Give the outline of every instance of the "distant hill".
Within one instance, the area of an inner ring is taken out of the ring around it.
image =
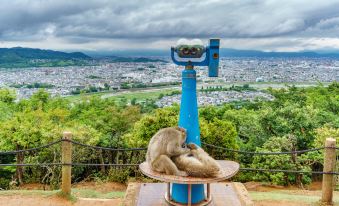
[[[93,55],[93,57],[87,55],[81,52],[71,52],[71,53],[49,50],[36,49],[30,48],[15,47],[13,48],[0,48],[0,68],[14,68],[37,67],[45,67],[68,66],[72,66],[91,65],[99,63],[100,61],[111,62],[168,62],[162,59],[147,57],[132,57],[124,56],[126,57],[116,56],[97,56]]]
[[[114,52],[103,51],[99,52],[85,52],[89,54],[88,56],[82,52],[65,52],[49,50],[36,49],[30,48],[15,47],[13,48],[0,48],[0,68],[16,68],[35,67],[80,66],[100,64],[101,61],[108,62],[168,62],[161,57],[165,57],[168,58],[170,54],[170,50],[118,50]],[[255,50],[241,50],[225,48],[220,48],[220,57],[246,57],[269,58],[334,58],[339,59],[339,52],[335,52],[331,53],[310,51],[296,52],[267,52]]]
[[[316,58],[326,58],[324,57],[331,58],[339,58],[339,53],[318,53],[313,51],[295,52],[267,52],[255,50],[241,50],[225,48],[221,48],[220,51],[220,56],[225,57],[279,57],[281,58],[286,57],[291,58],[295,57]]]
[[[57,51],[27,48],[17,47],[12,48],[0,48],[0,67],[6,68],[21,67],[28,67],[51,66],[64,66],[77,65],[81,64],[82,65],[86,64],[86,60],[91,60],[92,58],[80,52],[75,52],[69,53]]]
[[[226,48],[220,48],[220,57],[253,57],[264,58],[268,57],[291,58],[304,58],[302,57],[309,58],[339,58],[339,51],[332,52],[320,51],[312,51],[290,52],[267,52],[256,50],[242,50]],[[95,56],[99,57],[111,55],[118,56],[129,57],[133,56],[150,57],[156,57],[154,56],[162,57],[160,56],[166,57],[170,57],[170,48],[163,50],[152,50],[148,49],[142,50],[127,50],[105,51],[95,51],[97,52],[89,51],[84,52],[94,57]]]
[[[157,58],[141,57],[130,57],[112,56],[104,56],[106,57],[96,58],[98,59],[105,60],[111,62],[163,62],[165,63],[168,62],[162,59]]]
[[[105,50],[93,51],[89,51],[83,50],[82,52],[92,57],[107,57],[111,56],[122,57],[161,57],[170,56],[170,48],[166,49],[129,49],[123,50],[119,49],[115,50],[108,50],[110,51]]]
[[[0,48],[0,58],[8,57],[9,56],[13,57],[14,60],[21,59],[73,59],[90,59],[92,58],[88,56],[83,53],[79,52],[75,52],[69,53],[57,51],[49,50],[36,49],[30,48],[15,47],[13,48]]]

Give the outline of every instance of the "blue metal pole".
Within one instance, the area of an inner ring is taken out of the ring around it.
[[[193,66],[186,66],[185,70],[182,71],[182,96],[180,110],[179,122],[179,126],[185,128],[187,131],[187,136],[186,143],[194,143],[201,146],[199,125],[198,114],[197,95],[196,88],[196,72],[193,68]],[[187,204],[188,200],[188,189],[187,184],[172,184],[172,199],[176,202]],[[192,193],[191,191],[192,203],[194,204],[198,203],[204,200],[204,184],[196,184],[192,186]]]

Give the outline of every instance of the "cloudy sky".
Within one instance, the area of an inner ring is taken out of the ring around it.
[[[251,49],[270,51],[331,50],[339,50],[339,1],[323,0],[205,0],[198,1],[168,0],[82,0],[0,0],[0,47],[12,47],[17,46],[66,50],[96,50],[153,49],[165,49],[174,44],[180,38],[200,38],[205,40],[211,37],[220,37],[224,48]]]

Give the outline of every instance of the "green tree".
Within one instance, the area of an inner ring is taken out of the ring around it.
[[[260,119],[260,123],[266,134],[266,136],[283,136],[288,134],[292,134],[297,137],[297,149],[305,149],[311,146],[314,139],[314,129],[319,126],[318,122],[316,121],[317,111],[310,107],[301,107],[297,104],[286,103],[285,107],[277,108],[268,108],[262,111]]]
[[[11,90],[7,89],[0,89],[0,102],[2,102],[8,104],[14,103],[14,102],[16,98],[15,92]]]
[[[130,133],[129,133],[124,136],[124,140],[126,141],[128,146],[133,147],[146,147],[148,144],[151,138],[156,132],[162,128],[174,126],[178,125],[178,121],[179,107],[168,107],[160,109],[156,109],[155,111],[150,114],[148,114],[141,118],[140,121],[136,122],[132,129]]]
[[[255,155],[251,167],[259,169],[269,169],[294,170],[311,171],[311,167],[306,163],[307,161],[303,158],[304,156],[291,155],[287,154],[280,155]],[[307,184],[311,182],[311,177],[307,174],[292,174],[280,172],[257,172],[253,178],[254,180],[259,181],[271,182],[274,184],[284,185],[293,184]],[[268,141],[264,143],[263,147],[257,148],[256,152],[285,152],[295,150],[297,142],[297,140],[292,134],[287,136],[279,137],[271,137]]]
[[[136,98],[132,98],[131,101],[131,105],[136,105],[137,99]]]
[[[164,94],[162,92],[160,95],[159,93],[158,99],[162,99],[164,96]]]
[[[319,147],[323,147],[325,143],[326,138],[332,138],[336,139],[336,145],[339,146],[339,128],[332,128],[325,125],[326,126],[324,126],[320,128],[315,129],[316,135],[316,137],[313,143],[313,147],[317,148]]]
[[[82,123],[90,126],[94,128],[102,134],[101,138],[100,143],[103,146],[117,147],[124,146],[121,136],[129,130],[135,122],[139,120],[141,116],[140,109],[138,106],[129,106],[125,108],[120,107],[115,105],[114,100],[102,99],[94,97],[82,102],[74,107],[71,111],[71,118],[76,119]]]
[[[41,110],[34,110],[36,111],[31,111],[15,113],[13,118],[4,122],[0,126],[0,147],[4,149],[15,150],[28,149],[26,148],[36,147],[51,141],[53,140],[61,134],[61,128],[54,124],[49,120],[48,115]],[[24,171],[22,167],[17,167],[16,176],[19,183],[23,183],[23,173]],[[16,158],[17,163],[24,163],[24,153],[17,153]]]
[[[201,118],[200,120],[201,136],[201,140],[206,143],[211,144],[230,149],[239,149],[239,147],[236,138],[237,140],[237,133],[234,125],[230,122],[225,120],[221,120],[216,118],[209,122]],[[237,159],[237,154],[232,152],[227,152],[222,150],[214,149],[209,148],[209,153],[210,151],[211,155],[217,159],[224,159],[226,158]]]
[[[267,140],[270,136],[265,133],[263,128],[260,122],[260,112],[244,108],[238,110],[232,109],[225,111],[223,115],[222,119],[233,123],[235,125],[238,136],[238,143],[241,150],[248,151],[254,151],[257,147],[261,147]],[[253,159],[252,155],[243,154],[239,154],[239,158],[240,162],[244,165],[251,163]]]

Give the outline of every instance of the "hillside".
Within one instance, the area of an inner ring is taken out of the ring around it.
[[[266,57],[275,58],[339,58],[339,53],[319,53],[314,51],[310,51],[290,52],[267,52],[255,50],[241,50],[225,48],[221,48],[220,51],[220,56],[225,57],[262,57],[262,58]]]
[[[339,58],[339,51],[307,51],[285,52],[278,52],[274,51],[268,52],[257,50],[246,50],[227,48],[220,48],[220,57],[243,57],[266,58]],[[91,56],[110,56],[114,55],[116,57],[133,57],[131,56],[140,57],[170,57],[170,48],[167,49],[155,50],[150,49],[128,50],[104,51],[83,51],[87,54]]]
[[[28,48],[16,47],[12,48],[0,48],[0,68],[14,68],[37,67],[44,67],[67,66],[76,66],[87,65],[95,63],[99,61],[110,62],[110,63],[117,62],[138,62],[136,63],[145,62],[167,62],[166,60],[160,59],[141,57],[128,57],[114,56],[92,57],[87,55],[81,52],[74,52],[68,53],[59,51]]]
[[[80,52],[75,52],[69,53],[57,51],[49,50],[36,49],[28,48],[16,47],[14,48],[0,48],[0,68],[5,68],[28,67],[51,66],[61,66],[82,65],[86,65],[88,60],[91,60],[92,58]]]
[[[121,56],[106,56],[102,57],[97,57],[98,60],[101,60],[109,62],[132,62],[139,63],[156,62],[162,62],[164,63],[168,62],[164,60],[159,58],[155,58],[141,57]]]

